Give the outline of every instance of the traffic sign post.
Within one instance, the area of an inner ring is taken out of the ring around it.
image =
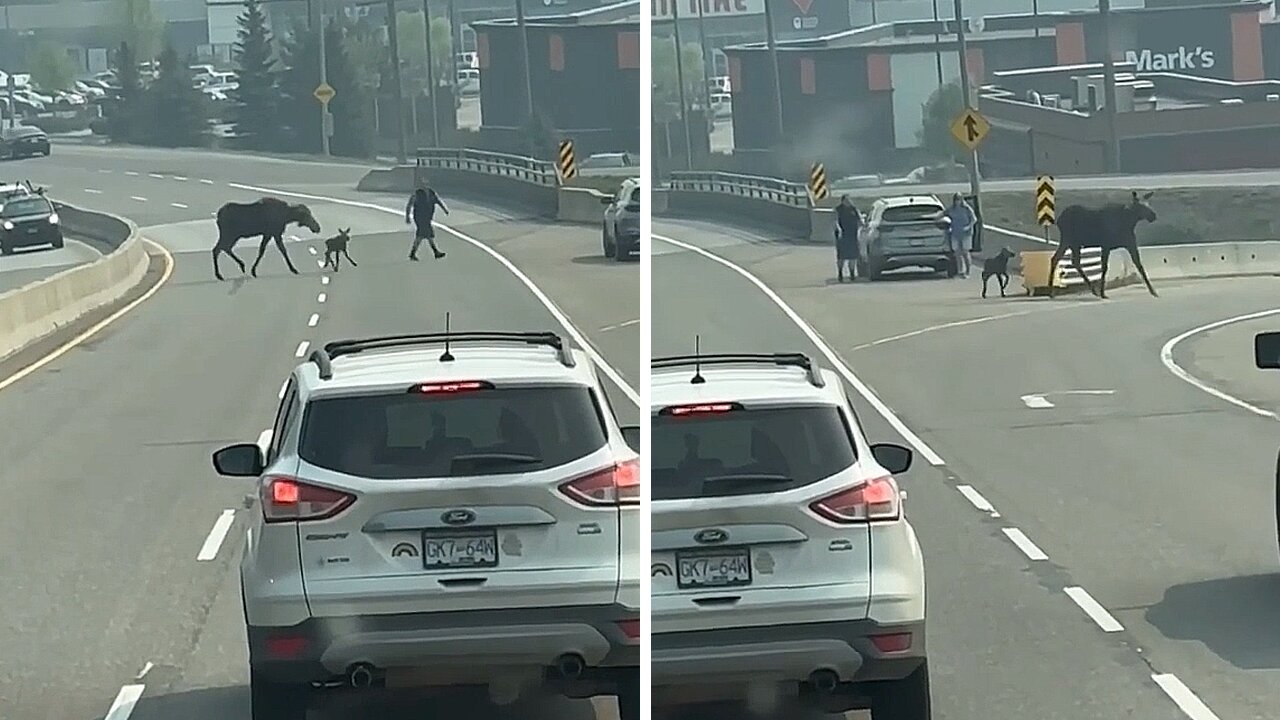
[[[809,190],[813,197],[818,200],[823,200],[829,197],[829,191],[825,169],[823,163],[814,163],[811,167],[809,183],[808,184]]]
[[[336,90],[327,83],[322,82],[314,90],[313,95],[319,102],[326,106],[328,105],[336,94]]]
[[[1056,223],[1056,204],[1054,180],[1053,176],[1047,175],[1041,175],[1037,177],[1035,200],[1035,208],[1036,222],[1042,226],[1046,241],[1049,239],[1049,226]]]
[[[975,152],[990,131],[991,127],[989,122],[976,109],[967,108],[953,120],[950,126],[950,130],[954,138],[962,145],[971,152]]]

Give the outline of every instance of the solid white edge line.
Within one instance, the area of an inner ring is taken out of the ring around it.
[[[1064,592],[1105,632],[1118,632],[1123,630],[1123,626],[1099,603],[1083,588],[1078,586],[1064,587]]]
[[[902,422],[890,408],[877,397],[870,387],[857,377],[834,350],[821,338],[819,334],[774,291],[762,281],[745,269],[719,256],[696,246],[653,233],[651,237],[702,256],[735,272],[754,285],[784,313],[825,357],[835,370],[913,447],[933,466],[945,465],[944,459]]]
[[[307,323],[308,327],[315,327],[318,323],[320,317],[318,313],[313,313],[309,318]]]
[[[215,522],[196,558],[198,562],[210,561],[216,558],[220,548],[234,521],[236,511],[232,509],[225,509]]]
[[[145,689],[145,685],[141,684],[124,685],[120,690],[103,720],[126,720],[134,710]]]
[[[1176,377],[1210,395],[1257,415],[1275,420],[1280,420],[1280,415],[1249,403],[1217,389],[1192,375],[1173,360],[1173,351],[1179,343],[1195,335],[1232,324],[1280,314],[1280,307],[1232,317],[1202,325],[1177,335],[1165,343],[1160,352],[1160,359],[1165,368]]]
[[[599,352],[561,309],[522,271],[507,258],[482,242],[440,222],[433,222],[435,227],[460,239],[487,254],[509,271],[526,287],[605,375],[637,406],[641,405],[639,394]],[[229,187],[252,192],[269,193],[383,212],[403,218],[403,211],[370,203],[235,183],[228,183]]]
[[[1003,528],[1002,531],[1015,546],[1029,559],[1033,561],[1043,561],[1048,560],[1048,556],[1018,528]]]
[[[1173,673],[1152,674],[1153,680],[1187,716],[1193,720],[1221,720],[1218,716],[1189,688]]]
[[[295,352],[295,357],[301,358],[305,355],[307,350],[309,347],[309,341],[303,341],[299,343],[299,344]]]

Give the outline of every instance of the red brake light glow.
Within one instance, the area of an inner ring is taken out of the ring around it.
[[[333,517],[348,508],[356,499],[354,495],[331,489],[310,485],[288,476],[273,475],[264,478],[261,495],[264,518],[267,523],[319,520]]]
[[[607,506],[634,505],[640,503],[640,480],[639,465],[637,461],[627,461],[581,477],[558,486],[560,492],[577,502],[591,506]]]
[[[457,381],[455,382],[427,383],[414,385],[410,388],[410,392],[428,394],[451,393],[473,391],[493,388],[492,384],[485,381]]]
[[[883,653],[889,653],[902,652],[910,649],[912,645],[912,635],[909,633],[892,633],[894,634],[874,635],[870,636],[870,640],[877,650]]]
[[[617,621],[618,626],[626,638],[628,642],[634,643],[639,641],[640,633],[640,622],[638,618],[626,620]]]
[[[833,494],[812,503],[809,508],[821,517],[839,524],[852,524],[886,520],[897,520],[901,514],[900,496],[898,486],[891,476],[883,476]]]
[[[674,406],[666,409],[666,413],[673,416],[685,416],[697,414],[704,414],[728,412],[735,409],[734,403],[715,403],[713,404],[704,404],[681,406]]]

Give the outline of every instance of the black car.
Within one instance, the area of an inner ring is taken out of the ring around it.
[[[12,253],[15,249],[47,245],[57,248],[64,248],[64,239],[58,215],[52,203],[42,195],[25,195],[11,198],[0,207],[0,254]]]
[[[51,149],[49,138],[43,130],[33,126],[18,126],[0,130],[0,158],[14,159],[31,156],[41,155],[46,156],[50,155]]]

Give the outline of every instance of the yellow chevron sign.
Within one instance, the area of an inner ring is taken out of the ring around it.
[[[1035,213],[1038,224],[1045,226],[1055,224],[1056,220],[1055,189],[1053,176],[1043,175],[1037,178],[1035,205]]]

